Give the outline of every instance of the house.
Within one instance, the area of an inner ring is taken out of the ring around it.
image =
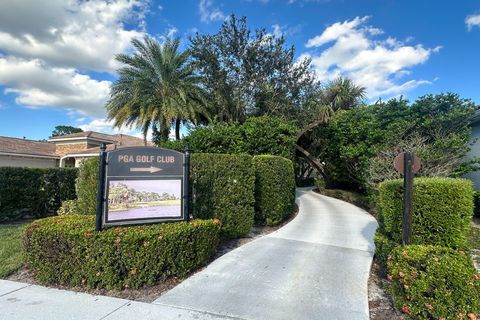
[[[99,148],[102,143],[107,144],[107,150],[111,150],[124,147],[141,146],[145,145],[143,139],[123,134],[114,134],[112,135],[89,131],[60,136],[53,137],[45,141],[38,141],[8,137],[0,137],[0,166],[29,167],[43,168],[54,167],[78,167],[83,159],[99,155]]]

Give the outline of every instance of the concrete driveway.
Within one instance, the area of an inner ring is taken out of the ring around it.
[[[368,304],[367,283],[374,250],[373,236],[378,224],[373,217],[361,209],[345,202],[320,195],[308,189],[297,189],[297,199],[300,209],[298,216],[291,222],[274,233],[249,243],[224,255],[205,268],[156,300],[154,304],[238,319],[252,320],[353,319],[369,319]]]

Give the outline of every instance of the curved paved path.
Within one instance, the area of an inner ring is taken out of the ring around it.
[[[336,319],[369,319],[368,306],[367,283],[374,250],[373,237],[377,224],[374,218],[364,211],[343,201],[319,195],[308,189],[297,189],[297,200],[300,210],[298,216],[291,222],[277,231],[234,250],[217,259],[202,271],[194,275],[158,299],[153,303],[167,307],[179,308],[189,312],[199,312],[205,316],[217,319],[274,320],[279,319],[291,320]]]

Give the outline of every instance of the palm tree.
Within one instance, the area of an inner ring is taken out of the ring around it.
[[[114,58],[123,65],[118,71],[119,78],[112,86],[109,100],[106,106],[109,120],[114,120],[114,127],[129,126],[134,126],[142,131],[146,145],[148,129],[155,127],[159,129],[161,140],[167,140],[171,126],[175,126],[176,139],[180,139],[180,126],[182,122],[191,122],[196,123],[202,117],[206,116],[204,109],[205,94],[200,85],[200,78],[195,74],[195,70],[190,62],[188,52],[179,52],[179,39],[168,39],[162,44],[152,38],[146,37],[141,41],[137,39],[132,40],[132,44],[137,51],[132,55],[120,54]]]
[[[327,123],[336,111],[340,110],[347,110],[359,105],[363,102],[366,97],[366,90],[364,87],[356,85],[350,78],[344,78],[340,76],[334,80],[329,82],[320,95],[321,102],[319,108],[319,120],[323,123]]]
[[[325,172],[323,166],[320,161],[313,156],[304,146],[313,144],[307,137],[307,133],[317,127],[330,121],[331,117],[338,111],[352,108],[362,104],[366,96],[366,88],[356,85],[351,79],[339,77],[334,80],[329,82],[325,88],[319,92],[318,97],[309,102],[315,114],[312,121],[307,125],[303,129],[297,136],[297,144],[296,148],[300,155],[313,167],[321,174],[325,177]]]

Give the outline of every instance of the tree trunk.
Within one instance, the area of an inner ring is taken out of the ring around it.
[[[323,165],[320,162],[320,161],[313,156],[306,150],[300,146],[296,144],[296,149],[299,154],[316,170],[317,170],[319,174],[321,174],[323,178],[326,178],[325,170]]]
[[[180,119],[176,119],[175,122],[175,136],[176,140],[180,140],[180,126],[181,122]]]
[[[314,121],[316,122],[311,123],[304,128],[304,130],[303,130],[297,134],[296,141],[298,142],[302,136],[306,134],[308,132],[315,128],[324,123],[324,121],[320,120]]]

